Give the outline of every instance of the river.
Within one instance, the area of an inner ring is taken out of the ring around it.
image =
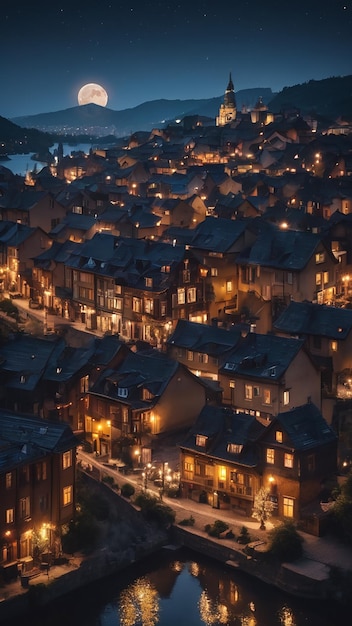
[[[9,155],[8,160],[1,160],[0,164],[10,170],[15,174],[22,176],[25,176],[27,172],[32,171],[36,165],[37,171],[39,171],[48,164],[32,160],[33,153],[29,153],[27,154],[19,154]],[[72,151],[81,151],[88,154],[92,144],[76,144],[78,145],[63,144],[63,150],[64,156],[70,155]],[[50,149],[52,155],[57,148],[58,144],[54,144]]]
[[[148,561],[132,566],[127,570],[62,599],[31,618],[25,617],[26,626],[224,626],[349,626],[351,617],[330,603],[321,603],[293,598],[239,572],[184,549],[175,551],[163,550]]]

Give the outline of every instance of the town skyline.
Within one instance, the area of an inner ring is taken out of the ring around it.
[[[231,70],[236,91],[254,87],[269,87],[274,91],[310,80],[350,74],[351,45],[349,35],[351,24],[351,6],[340,1],[335,7],[323,7],[317,0],[299,1],[289,16],[283,12],[279,2],[272,0],[264,7],[257,1],[250,3],[243,1],[222,11],[213,2],[203,1],[190,5],[182,0],[172,6],[154,0],[145,7],[136,2],[113,4],[105,1],[82,7],[81,2],[62,3],[57,7],[38,2],[34,14],[32,6],[18,6],[5,2],[3,10],[5,28],[0,47],[5,62],[2,71],[3,89],[0,114],[9,119],[19,116],[59,110],[76,106],[78,90],[86,83],[98,83],[107,91],[109,98],[108,107],[114,110],[124,110],[155,99],[196,99],[220,96]]]

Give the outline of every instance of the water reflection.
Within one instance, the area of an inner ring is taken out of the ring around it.
[[[76,592],[47,608],[41,613],[25,619],[27,626],[114,626],[199,626],[307,626],[339,626],[350,623],[350,619],[330,603],[309,602],[288,596],[238,571],[192,553],[180,551],[172,554],[161,552],[142,564],[137,564],[101,582],[90,585],[88,589]],[[18,626],[17,620],[10,626]]]
[[[133,626],[137,624],[144,626],[155,626],[159,620],[159,595],[157,591],[146,577],[143,577],[138,579],[121,592],[119,602],[119,606],[120,622],[121,626]]]

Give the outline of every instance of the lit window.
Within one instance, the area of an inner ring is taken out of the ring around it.
[[[149,288],[152,288],[153,286],[153,279],[149,277],[145,277],[145,286]]]
[[[183,288],[178,288],[177,291],[177,302],[180,306],[180,304],[185,304],[185,289]]]
[[[337,341],[331,341],[331,350],[335,352],[336,352],[338,348],[338,344]]]
[[[321,273],[317,273],[316,276],[316,285],[319,286],[320,286],[322,282],[322,278]]]
[[[283,500],[283,513],[284,517],[293,518],[294,516],[294,499],[289,497],[284,497]]]
[[[283,433],[280,431],[276,431],[275,436],[276,441],[280,443],[282,443],[283,439]]]
[[[325,254],[324,252],[320,252],[315,254],[315,258],[316,264],[319,264],[324,262],[325,260]]]
[[[187,360],[189,361],[193,361],[193,357],[194,357],[193,351],[187,351]]]
[[[187,302],[190,303],[196,302],[196,288],[194,287],[187,289]]]
[[[227,447],[227,452],[234,454],[240,454],[243,448],[243,445],[233,443],[229,443]]]
[[[245,388],[245,399],[248,400],[252,400],[253,396],[253,389],[252,385],[247,385],[246,383]]]
[[[325,286],[328,282],[329,284],[329,273],[330,272],[326,271],[323,274],[323,278],[324,284]]]
[[[6,489],[10,489],[12,486],[12,474],[11,472],[7,472],[5,478]]]
[[[201,447],[205,447],[207,442],[207,437],[203,435],[199,435],[199,433],[196,437],[196,445]]]
[[[226,480],[226,467],[224,466],[220,466],[219,469],[219,480],[223,481]]]
[[[275,460],[275,453],[273,448],[267,448],[266,455],[266,462],[272,464],[274,464]]]
[[[132,311],[140,313],[142,310],[142,302],[140,298],[133,297],[132,302]]]
[[[217,277],[218,275],[218,268],[212,267],[210,271],[211,276],[213,277]]]
[[[263,392],[263,403],[267,405],[270,405],[271,403],[271,393],[269,389],[264,389]]]
[[[283,393],[283,403],[284,405],[288,405],[290,401],[290,392],[287,390],[286,389]]]
[[[72,503],[72,487],[71,485],[63,488],[63,506],[66,506]]]
[[[14,509],[12,508],[8,509],[6,509],[6,523],[8,524],[12,524],[14,521]]]
[[[64,452],[62,455],[62,468],[65,469],[66,469],[72,466],[72,450],[71,450]]]
[[[232,282],[231,280],[227,280],[226,283],[226,292],[228,293],[232,292]]]
[[[235,380],[230,380],[229,383],[229,387],[232,389],[234,389],[236,385],[235,384]]]
[[[289,453],[285,453],[284,458],[284,467],[289,468],[293,468],[293,454]]]

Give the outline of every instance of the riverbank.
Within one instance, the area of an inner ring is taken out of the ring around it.
[[[352,574],[352,559],[350,550],[329,540],[304,535],[304,557],[292,563],[276,563],[265,558],[266,533],[254,527],[253,521],[249,522],[251,541],[247,548],[232,538],[210,538],[204,530],[206,524],[218,518],[229,523],[235,537],[239,534],[241,526],[246,525],[246,520],[234,519],[230,511],[216,510],[208,506],[188,500],[173,500],[164,498],[166,504],[172,507],[176,513],[175,524],[167,531],[148,528],[139,511],[127,500],[121,497],[105,483],[98,483],[91,477],[85,476],[92,486],[98,486],[110,499],[120,518],[130,527],[133,540],[123,536],[119,538],[124,547],[114,544],[116,537],[112,537],[92,555],[75,554],[69,556],[64,564],[51,567],[49,571],[39,571],[33,578],[29,578],[27,588],[23,588],[21,578],[0,588],[0,622],[17,619],[29,612],[33,612],[72,592],[104,578],[113,575],[154,554],[165,546],[185,547],[223,563],[225,567],[236,569],[294,596],[318,601],[335,600],[340,602],[346,599]],[[195,521],[193,527],[183,527],[180,522],[191,515]]]

